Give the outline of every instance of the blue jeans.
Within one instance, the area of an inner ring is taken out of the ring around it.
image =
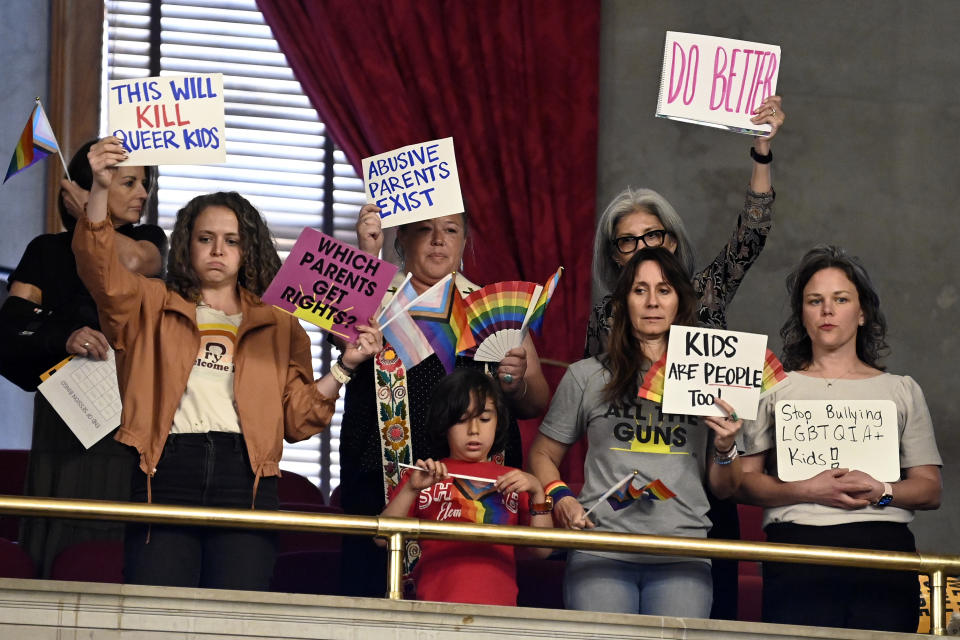
[[[126,531],[124,576],[128,583],[168,586],[268,590],[272,576],[276,551],[275,534],[269,531],[162,525],[129,524]],[[251,509],[254,479],[243,437],[239,434],[211,432],[203,434],[172,434],[168,437],[152,483],[152,496],[154,504],[166,504]],[[261,478],[256,497],[256,509],[278,509],[277,477]],[[133,501],[146,502],[146,477],[139,468],[134,471]]]
[[[564,600],[566,608],[578,610],[701,618],[709,618],[712,602],[712,581],[710,564],[700,561],[683,561],[663,563],[628,562],[573,550],[568,558],[564,582]]]

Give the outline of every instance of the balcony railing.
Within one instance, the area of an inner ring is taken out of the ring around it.
[[[960,556],[753,542],[656,536],[605,532],[440,522],[403,518],[256,510],[224,509],[131,503],[8,496],[0,496],[0,514],[169,524],[333,533],[383,537],[389,541],[389,599],[401,599],[402,552],[406,538],[421,538],[557,548],[634,552],[656,555],[699,557],[828,565],[917,572],[929,575],[931,610],[931,635],[944,635],[946,626],[945,593],[946,576],[960,574]]]

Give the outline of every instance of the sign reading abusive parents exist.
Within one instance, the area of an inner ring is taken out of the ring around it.
[[[793,400],[776,403],[776,432],[777,476],[784,481],[805,480],[827,469],[842,468],[862,471],[881,481],[895,482],[900,479],[898,418],[896,404],[890,400]]]
[[[186,164],[212,164],[226,162],[223,85],[222,74],[196,74],[181,76],[168,76],[111,81],[108,94],[109,133],[119,139],[129,154],[129,159],[121,164],[135,165]]]
[[[694,327],[672,326],[670,330],[664,382],[663,409],[664,413],[706,416],[723,416],[727,415],[714,403],[717,398],[722,398],[732,406],[741,418],[755,420],[762,386],[767,337],[763,335]]]
[[[262,297],[263,301],[273,305],[349,341],[356,340],[358,333],[354,325],[367,323],[378,307],[397,269],[395,265],[377,258],[311,228],[305,228],[274,279]]]
[[[381,209],[380,214],[383,228],[464,212],[452,137],[408,146],[361,160],[367,203],[375,204]]]
[[[778,75],[780,66],[780,46],[685,33],[667,32],[659,95],[656,116],[754,135],[766,135],[772,130],[769,124],[756,125],[750,122],[753,112],[765,98],[776,93]]]

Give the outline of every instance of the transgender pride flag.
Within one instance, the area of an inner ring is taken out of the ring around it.
[[[391,301],[382,312],[380,317],[387,319],[382,331],[387,341],[396,352],[408,371],[430,356],[434,351],[429,342],[407,311],[407,307],[417,298],[417,294],[410,282],[410,274],[399,288]]]

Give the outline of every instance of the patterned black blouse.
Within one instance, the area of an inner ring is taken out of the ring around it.
[[[748,188],[744,207],[738,219],[736,230],[723,249],[707,267],[694,276],[693,285],[699,298],[698,317],[703,326],[726,329],[726,307],[732,300],[747,271],[757,258],[764,246],[772,224],[772,206],[776,193],[757,193]],[[612,297],[608,295],[597,305],[593,307],[588,324],[584,356],[588,358],[604,352],[611,327],[612,307]]]

